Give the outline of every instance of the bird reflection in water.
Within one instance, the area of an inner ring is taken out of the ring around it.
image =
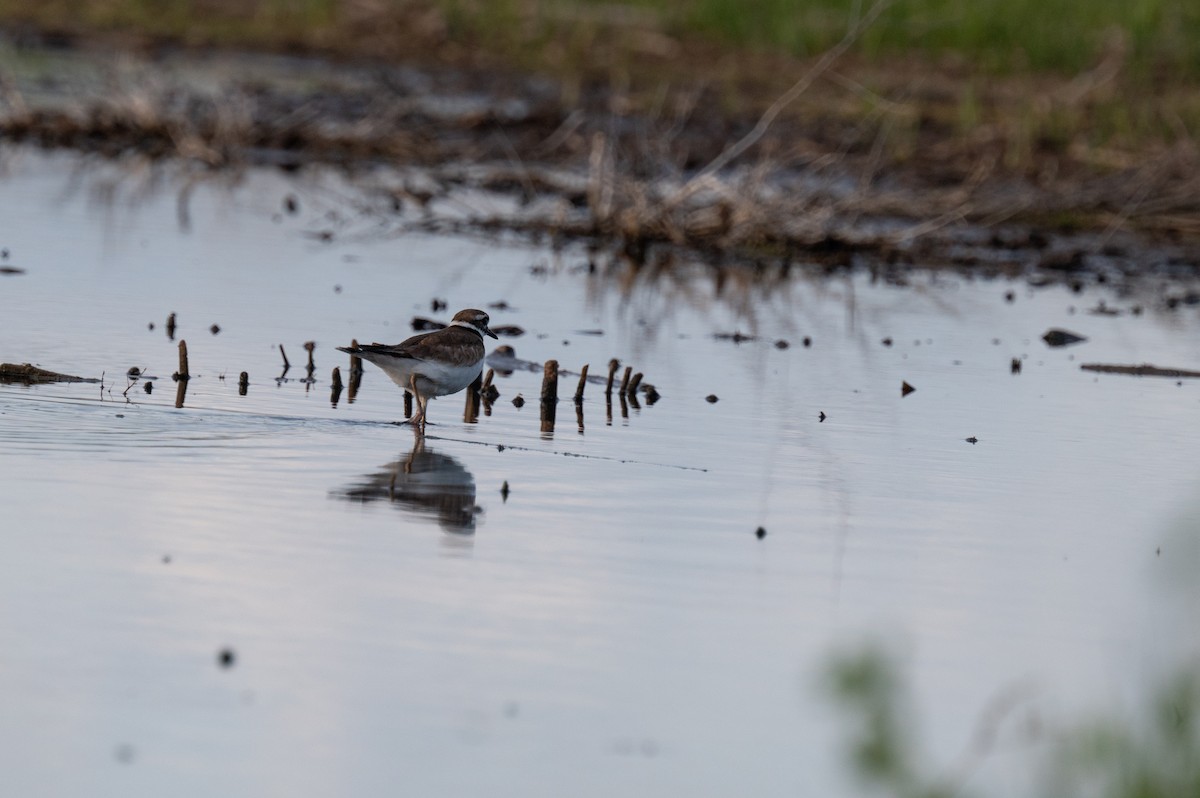
[[[476,518],[483,511],[476,504],[476,485],[472,473],[456,458],[428,449],[422,436],[417,436],[412,451],[406,456],[386,466],[378,473],[367,475],[361,483],[336,492],[339,498],[366,503],[378,500],[386,500],[399,509],[428,520],[435,520],[445,532],[469,536],[475,532]]]

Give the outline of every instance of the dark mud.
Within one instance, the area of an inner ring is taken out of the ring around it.
[[[272,165],[291,171],[327,163],[374,178],[375,212],[383,217],[415,210],[422,218],[404,224],[447,232],[514,230],[535,238],[588,239],[641,263],[669,267],[672,251],[749,263],[757,267],[934,266],[1006,274],[1034,271],[1057,283],[1130,273],[1196,274],[1200,267],[1194,236],[1200,232],[1200,180],[1192,152],[1172,152],[1139,167],[1037,179],[1005,171],[992,151],[945,156],[944,129],[920,127],[912,153],[901,161],[881,161],[873,131],[826,118],[782,117],[765,126],[748,113],[721,112],[718,94],[704,88],[676,97],[652,114],[625,110],[610,87],[586,86],[565,101],[563,88],[550,79],[463,68],[422,69],[396,65],[338,65],[309,59],[164,51],[140,60],[78,50],[56,54],[72,62],[75,78],[63,78],[64,70],[23,68],[21,64],[46,57],[37,45],[10,50],[0,115],[0,138],[135,160],[179,159],[192,168],[192,180],[249,165]],[[380,182],[380,168],[402,172]],[[332,229],[317,232],[323,242],[339,234]]]

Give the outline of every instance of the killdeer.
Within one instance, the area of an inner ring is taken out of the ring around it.
[[[498,337],[488,328],[489,314],[477,309],[464,309],[455,314],[449,326],[442,329],[416,335],[396,345],[371,344],[354,347],[338,347],[339,351],[358,356],[377,365],[399,386],[412,393],[417,401],[417,411],[412,420],[415,429],[424,430],[427,403],[430,398],[452,394],[466,388],[480,375],[485,355],[483,336]]]

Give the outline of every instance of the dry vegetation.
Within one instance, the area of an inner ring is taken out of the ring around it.
[[[467,187],[512,193],[527,201],[549,198],[539,213],[479,222],[619,239],[633,255],[658,242],[755,257],[821,255],[841,259],[863,249],[911,259],[924,242],[952,242],[962,222],[985,228],[1012,221],[1052,231],[1095,229],[1099,248],[1119,229],[1187,238],[1200,236],[1200,96],[1187,82],[1146,84],[1143,63],[1132,69],[1129,36],[1113,30],[1088,68],[1072,75],[984,72],[948,55],[867,57],[855,47],[884,5],[873,6],[848,36],[813,58],[721,46],[703,37],[680,36],[652,14],[605,6],[552,5],[556,16],[520,17],[520,5],[497,5],[505,33],[489,43],[463,19],[463,3],[338,3],[334,13],[317,3],[304,23],[271,25],[272,15],[237,17],[225,28],[172,28],[171,20],[140,27],[114,13],[78,28],[54,27],[72,43],[94,41],[95,30],[120,31],[122,43],[148,53],[149,65],[105,95],[46,107],[27,101],[19,82],[6,78],[0,132],[5,138],[119,154],[183,156],[209,168],[266,161],[290,168],[311,162],[415,164],[430,171],[433,196]],[[153,74],[163,40],[194,45],[240,41],[238,35],[277,49],[301,49],[373,64],[370,80],[347,86],[282,87],[250,77],[228,81],[220,96],[203,95]],[[466,95],[488,97],[488,105],[449,115],[432,111],[428,99]],[[430,66],[420,92],[396,77],[397,62]],[[553,70],[556,80],[530,76],[522,68]],[[273,35],[251,33],[264,19]]]

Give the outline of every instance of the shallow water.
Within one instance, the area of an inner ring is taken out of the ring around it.
[[[104,384],[0,385],[0,638],[7,642],[0,663],[0,765],[14,794],[834,795],[846,788],[838,724],[816,678],[837,647],[880,636],[905,650],[933,763],[953,761],[996,692],[1027,678],[1038,686],[1037,710],[1051,714],[1124,702],[1200,639],[1163,584],[1181,540],[1196,537],[1200,383],[1083,373],[1085,360],[1200,368],[1200,310],[1162,307],[1156,286],[1030,289],[1025,283],[918,272],[902,287],[862,274],[752,282],[683,266],[665,278],[600,264],[590,275],[587,251],[397,231],[371,216],[341,224],[356,190],[329,173],[247,172],[241,179],[200,182],[183,199],[169,177],[13,148],[2,152],[0,244],[23,274],[0,276],[0,360],[104,379]],[[540,431],[537,372],[496,377],[502,397],[474,423],[464,423],[462,395],[434,400],[424,447],[402,426],[402,394],[369,364],[355,401],[330,402],[329,369],[347,364],[335,345],[404,338],[435,296],[455,308],[508,302],[491,320],[527,329],[513,344],[520,358],[601,372],[613,356],[645,373],[663,399],[625,412],[589,385],[579,426],[573,402],[560,402],[553,433]],[[177,348],[163,328],[174,311],[194,376],[176,409]],[[978,782],[1019,795],[1025,779],[1002,755]],[[1087,344],[1052,351],[1039,338],[1055,325],[1089,336]],[[317,342],[315,384],[301,382],[307,340]],[[156,379],[150,396],[124,378],[135,365]],[[735,330],[760,336],[739,345],[712,335]],[[1098,301],[1139,315],[1088,315]],[[282,383],[279,343],[293,364]]]

